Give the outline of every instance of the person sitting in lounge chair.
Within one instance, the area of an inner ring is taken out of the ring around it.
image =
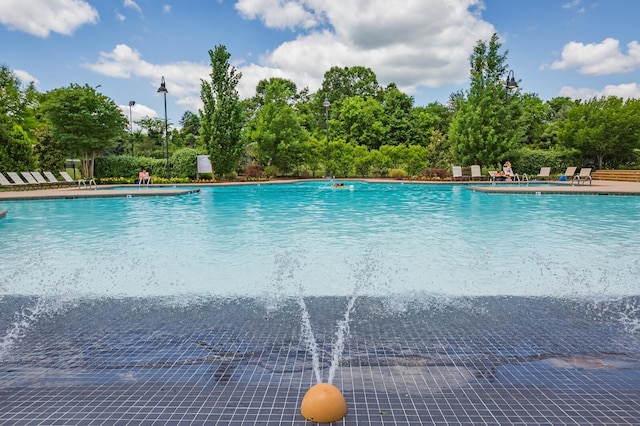
[[[149,173],[145,170],[147,169],[143,169],[143,170],[139,172],[138,180],[138,184],[149,184],[150,182],[150,178]]]

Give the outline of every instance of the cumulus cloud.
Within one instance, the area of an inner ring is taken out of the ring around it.
[[[301,88],[308,87],[312,92],[320,88],[324,75],[331,67],[364,66],[373,70],[383,86],[394,81],[403,92],[414,93],[421,87],[439,88],[468,81],[469,69],[468,58],[478,40],[489,40],[496,29],[481,18],[480,13],[484,3],[480,0],[406,0],[401,7],[390,7],[389,2],[381,0],[344,0],[339,3],[320,0],[238,0],[235,7],[244,18],[261,20],[268,28],[293,29],[291,38],[255,60],[234,65],[243,75],[238,90],[242,98],[251,97],[259,80],[273,77],[280,77],[292,80]],[[101,52],[98,61],[85,66],[99,73],[117,78],[148,77],[156,87],[158,76],[165,75],[170,92],[179,97],[178,103],[193,110],[200,107],[199,92],[201,78],[208,78],[211,66],[207,63],[179,63],[155,65],[143,60],[137,51],[126,45],[117,45],[111,52]]]
[[[79,27],[86,24],[94,24],[98,22],[99,16],[98,11],[85,1],[81,0],[1,0],[0,5],[0,22],[12,30],[20,31],[44,38],[48,37],[51,32],[67,35],[71,34]]]
[[[26,71],[22,70],[13,70],[13,72],[23,85],[27,85],[32,82],[36,85],[40,84],[39,83],[39,80]]]
[[[121,110],[123,115],[127,117],[127,119],[132,119],[133,123],[133,132],[140,130],[139,126],[134,123],[142,118],[149,117],[157,117],[158,113],[153,109],[149,108],[148,106],[137,103],[130,107],[128,103],[124,105],[117,105]]]
[[[301,86],[308,86],[313,90],[317,89],[325,71],[334,66],[365,66],[375,71],[381,83],[395,82],[402,90],[412,93],[420,86],[437,87],[462,83],[468,79],[468,59],[478,39],[488,40],[495,31],[491,24],[481,19],[478,11],[484,6],[480,0],[406,0],[401,7],[391,7],[386,0],[344,0],[338,3],[319,0],[271,0],[267,2],[255,0],[238,0],[236,7],[246,19],[261,19],[266,25],[275,28],[306,28],[295,39],[285,42],[263,57],[251,69],[267,74],[280,70]]]
[[[608,38],[599,43],[585,44],[573,41],[564,46],[561,56],[562,59],[551,64],[551,69],[564,69],[577,68],[581,74],[596,75],[602,75],[631,72],[640,67],[640,45],[637,41],[633,41],[627,44],[628,53],[626,55],[621,51],[619,41],[612,38]]]
[[[85,67],[105,76],[120,78],[142,77],[149,80],[149,86],[157,88],[160,83],[160,76],[164,76],[170,93],[178,98],[178,103],[195,110],[200,106],[191,101],[186,103],[185,99],[193,99],[194,95],[199,96],[201,78],[208,78],[211,65],[184,61],[161,65],[152,64],[142,59],[139,52],[124,44],[119,44],[111,52],[100,52],[98,62],[85,64]]]
[[[260,19],[268,27],[282,29],[286,28],[293,29],[300,27],[303,28],[311,28],[317,25],[318,21],[315,16],[316,12],[308,7],[306,3],[312,3],[307,1],[285,0],[238,0],[235,6],[242,16],[248,19]]]
[[[611,85],[605,86],[602,90],[598,90],[589,88],[583,88],[563,87],[560,91],[559,96],[565,96],[574,99],[578,99],[587,100],[595,98],[614,96],[625,99],[640,99],[640,85],[637,83],[627,83],[629,84]]]

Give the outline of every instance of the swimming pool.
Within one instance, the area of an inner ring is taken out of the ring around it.
[[[383,272],[385,282],[365,283],[364,294],[415,294],[486,295],[607,296],[635,295],[638,291],[640,247],[632,237],[640,225],[640,198],[632,197],[603,198],[588,196],[569,197],[481,194],[453,185],[438,186],[354,183],[354,191],[332,189],[324,182],[272,185],[204,187],[200,193],[178,197],[54,200],[6,203],[10,213],[0,227],[5,243],[0,249],[3,260],[2,273],[13,278],[2,285],[6,294],[36,294],[71,291],[96,295],[151,296],[183,294],[198,294],[255,296],[268,291],[265,279],[274,273],[276,256],[287,256],[300,262],[299,274],[305,278],[305,294],[340,296],[351,294],[350,270],[365,259]],[[36,286],[43,269],[47,271],[47,284]],[[24,270],[23,264],[42,266]]]
[[[333,189],[325,182],[203,187],[200,192],[176,196],[3,202],[9,213],[0,223],[0,401],[0,425],[22,420],[36,424],[44,419],[80,424],[109,424],[141,421],[167,423],[305,424],[297,411],[302,394],[316,378],[300,315],[303,298],[319,349],[321,375],[326,380],[337,341],[336,323],[344,318],[348,300],[355,300],[335,381],[344,392],[351,412],[342,424],[588,424],[592,423],[633,424],[640,414],[640,265],[640,248],[634,237],[640,224],[640,197],[569,196],[478,193],[459,185],[377,184],[353,182],[353,190]]]

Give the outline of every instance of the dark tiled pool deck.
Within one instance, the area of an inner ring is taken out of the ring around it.
[[[47,300],[5,295],[0,297],[0,329],[5,337],[0,342],[0,425],[310,425],[300,414],[300,403],[307,389],[315,383],[311,357],[302,334],[298,304],[286,300],[278,310],[268,310],[260,299],[162,300],[137,299]],[[347,400],[349,414],[339,425],[640,425],[640,297],[606,302],[536,298],[463,298],[444,300],[426,298],[408,301],[402,310],[392,311],[384,299],[360,298],[357,302],[341,363],[334,380]],[[323,378],[327,380],[337,322],[344,315],[344,298],[309,298],[307,304],[318,344]],[[504,184],[477,186],[488,192],[549,192],[639,195],[640,184],[595,181],[591,187]],[[102,191],[69,189],[0,192],[0,198],[73,198],[79,196],[103,196]],[[175,195],[186,193],[153,189],[148,195]],[[137,195],[113,190],[111,196]],[[40,305],[56,306],[41,313]]]
[[[413,300],[401,311],[388,311],[384,299],[360,298],[357,302],[341,363],[333,383],[343,391],[350,412],[338,425],[640,425],[640,336],[620,321],[615,311],[640,304],[636,298],[602,304],[541,298],[488,298]],[[191,303],[162,300],[126,299],[100,299],[75,302],[33,322],[0,361],[0,425],[305,425],[299,409],[304,393],[315,383],[311,357],[301,332],[299,306],[291,300],[276,310],[267,310],[261,300],[195,300]],[[337,320],[343,316],[344,298],[307,298],[307,304],[318,345],[323,378],[327,380]],[[26,298],[4,297],[0,319],[3,328],[35,301]]]

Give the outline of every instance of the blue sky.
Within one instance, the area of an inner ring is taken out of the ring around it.
[[[445,103],[451,93],[468,87],[469,56],[478,39],[487,40],[497,32],[508,55],[507,62],[524,92],[538,94],[544,101],[559,96],[586,99],[601,95],[640,98],[640,34],[637,30],[640,0],[226,0],[0,0],[0,62],[13,69],[23,82],[33,81],[42,93],[72,83],[89,84],[114,100],[129,117],[129,100],[137,101],[132,110],[133,118],[164,116],[162,96],[156,93],[162,76],[166,78],[169,121],[176,125],[185,110],[196,112],[200,105],[200,78],[207,78],[210,71],[208,51],[221,43],[230,52],[233,65],[244,74],[238,89],[242,97],[251,97],[259,80],[275,76],[291,79],[301,88],[319,89],[324,73],[333,66],[364,66],[373,69],[382,85],[392,82],[414,97],[416,106],[436,101]]]

